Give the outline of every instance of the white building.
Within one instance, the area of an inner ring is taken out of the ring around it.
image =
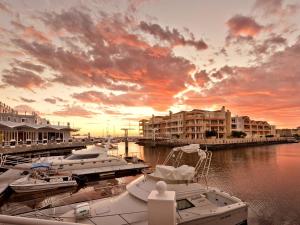
[[[247,116],[236,116],[231,118],[231,127],[232,131],[241,131],[247,134],[247,137],[263,137],[269,135],[276,135],[275,129],[275,125],[271,125],[266,121],[258,121],[252,120]]]
[[[230,135],[231,131],[231,114],[229,110],[225,110],[225,107],[223,107],[219,110],[213,111],[209,111],[205,110],[195,109],[191,111],[183,111],[175,113],[169,112],[169,115],[163,116],[153,116],[148,120],[143,119],[139,121],[140,129],[140,135],[148,138],[153,136],[153,132],[155,132],[156,137],[170,138],[193,139],[204,139],[207,131],[215,131],[216,135],[216,138],[225,138]]]
[[[71,132],[79,131],[77,129],[71,128],[69,123],[65,126],[49,124],[51,123],[47,120],[42,118],[33,112],[30,114],[20,114],[15,110],[1,102],[0,103],[0,145],[8,145],[12,142],[15,142],[16,145],[21,144],[28,143],[49,142],[55,142],[68,141],[71,137]]]

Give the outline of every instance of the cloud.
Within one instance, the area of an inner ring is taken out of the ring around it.
[[[88,92],[75,93],[71,96],[75,99],[82,102],[87,103],[93,103],[107,105],[112,106],[116,106],[120,105],[129,107],[132,106],[150,106],[156,109],[161,110],[165,109],[167,107],[166,106],[170,105],[175,102],[175,99],[170,100],[170,96],[164,96],[160,93],[159,92],[153,93],[152,94],[151,98],[149,98],[147,93],[141,94],[143,93],[128,93],[117,95],[116,95],[112,93],[108,94],[104,94],[103,92],[93,91],[86,91]]]
[[[49,42],[49,40],[43,32],[39,31],[33,26],[26,26],[19,22],[15,21],[11,21],[11,24],[17,29],[21,31],[22,31],[22,37],[27,39],[31,39],[35,41],[42,42]]]
[[[32,90],[35,88],[40,88],[45,85],[45,81],[39,76],[33,72],[26,70],[15,68],[13,68],[9,70],[6,69],[2,71],[3,73],[2,78],[2,82],[7,85],[11,85],[17,88],[22,88]]]
[[[210,88],[204,89],[200,94],[192,92],[187,93],[185,104],[199,108],[204,108],[209,107],[213,104],[220,106],[225,105],[232,111],[240,115],[249,115],[257,119],[262,119],[274,121],[277,125],[281,126],[285,125],[291,127],[296,126],[295,122],[300,120],[300,98],[298,98],[300,87],[300,65],[297,60],[300,56],[300,38],[296,43],[282,51],[274,53],[266,62],[248,67],[227,66],[216,71],[212,71],[209,76],[221,74],[226,74],[225,78],[214,83]],[[281,40],[280,43],[285,41]]]
[[[58,32],[62,31],[66,35],[72,35],[72,39],[59,39],[67,42],[70,48],[58,46],[54,43],[32,42],[19,38],[11,40],[17,46],[29,56],[35,59],[38,64],[51,69],[54,75],[53,82],[60,83],[68,86],[81,87],[98,87],[110,90],[126,92],[127,94],[123,96],[110,96],[118,103],[128,101],[126,98],[131,96],[143,99],[150,106],[159,110],[165,110],[174,103],[174,95],[186,88],[186,82],[190,77],[191,72],[196,70],[195,65],[185,58],[173,55],[172,48],[157,44],[153,45],[145,40],[143,35],[133,31],[139,28],[139,23],[131,18],[120,15],[108,15],[102,12],[101,17],[97,20],[93,20],[89,14],[74,8],[67,11],[48,13],[42,14],[40,18],[52,32]],[[207,48],[202,42],[183,38],[174,28],[171,32],[166,29],[162,31],[171,34],[169,41],[175,44],[193,45],[199,49]],[[121,97],[125,99],[120,101]]]
[[[45,98],[44,101],[52,104],[56,104],[56,99],[54,98]]]
[[[39,114],[39,112],[35,110],[35,109],[28,105],[24,104],[20,105],[18,105],[14,107],[14,110],[16,110],[20,113],[25,113],[30,114],[34,112],[38,114]]]
[[[28,70],[32,70],[36,72],[41,73],[44,71],[45,67],[41,65],[37,65],[27,61],[23,61],[15,60],[15,63],[11,65],[14,66],[18,66]]]
[[[25,102],[30,103],[37,102],[33,99],[29,99],[22,97],[20,97],[21,100]]]
[[[248,38],[252,38],[256,36],[262,31],[264,27],[256,22],[253,18],[237,14],[228,20],[227,23],[226,23],[229,29],[229,32],[228,37],[230,38],[235,37]]]
[[[62,110],[53,112],[52,114],[58,116],[66,116],[79,117],[90,118],[97,114],[97,113],[90,111],[87,110],[80,106],[72,105],[74,106],[66,105]]]
[[[254,9],[257,10],[261,10],[264,14],[264,16],[271,16],[269,15],[276,16],[289,16],[293,15],[298,11],[300,6],[299,3],[295,4],[284,4],[284,1],[282,0],[256,0],[254,5]]]
[[[257,43],[253,45],[253,50],[249,52],[256,54],[257,60],[260,60],[263,55],[266,54],[271,55],[277,51],[278,47],[283,47],[287,46],[287,39],[279,35],[272,34],[271,36],[267,38],[260,44]]]
[[[9,7],[5,4],[2,2],[0,2],[0,11],[4,11],[5,12],[10,13]]]
[[[198,50],[203,50],[208,48],[207,44],[202,40],[200,40],[196,41],[194,37],[192,35],[191,39],[187,39],[176,29],[172,29],[171,31],[168,27],[164,29],[158,24],[153,24],[142,21],[139,26],[141,30],[150,34],[158,38],[162,41],[166,41],[172,45],[170,46],[176,46],[181,45],[185,46],[187,45],[195,47]]]

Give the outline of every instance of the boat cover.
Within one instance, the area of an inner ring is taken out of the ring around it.
[[[205,151],[200,149],[200,145],[198,144],[191,144],[189,145],[184,146],[180,147],[177,147],[173,148],[174,153],[175,152],[178,151],[182,151],[186,153],[195,153],[196,153],[196,151],[201,159],[202,160],[206,158],[206,154]]]
[[[33,163],[31,168],[33,169],[42,168],[50,168],[51,167],[50,163]]]
[[[153,175],[156,177],[157,177],[168,180],[192,180],[194,176],[195,172],[195,168],[187,165],[183,165],[179,167],[176,168],[172,166],[161,165],[157,165],[155,171]]]

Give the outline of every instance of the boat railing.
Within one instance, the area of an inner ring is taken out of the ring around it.
[[[199,148],[197,152],[199,158],[194,168],[195,168],[194,180],[198,182],[200,182],[200,180],[204,179],[207,186],[208,179],[208,176],[211,163],[212,156],[212,152],[207,150],[207,146],[205,150],[201,150],[200,145]],[[172,161],[172,165],[176,168],[182,165],[183,165],[183,156],[185,152],[185,151],[184,150],[180,150],[180,147],[176,148],[173,148],[173,149],[168,155],[163,163],[163,165],[167,165],[171,163]],[[197,151],[193,151],[191,152],[195,152]],[[188,155],[189,153],[186,152]],[[177,154],[175,153],[178,152]]]

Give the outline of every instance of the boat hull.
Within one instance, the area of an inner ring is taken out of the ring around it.
[[[59,183],[52,183],[34,184],[14,185],[10,185],[11,188],[17,193],[27,193],[31,192],[42,191],[67,187],[77,186],[77,182],[75,181],[65,181],[67,182]]]

